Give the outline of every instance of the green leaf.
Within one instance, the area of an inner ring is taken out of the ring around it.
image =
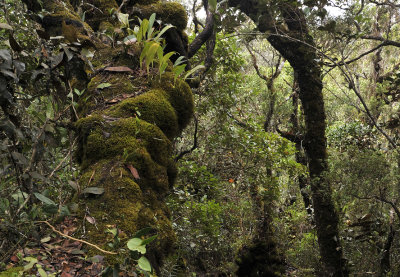
[[[158,235],[153,235],[155,236],[152,236],[148,238],[143,240],[141,244],[144,245],[146,245],[150,243],[156,239]]]
[[[130,239],[127,243],[127,247],[132,251],[137,251],[141,253],[141,254],[145,254],[146,252],[146,248],[143,244],[142,246],[142,239],[138,238],[132,238],[134,239]]]
[[[49,276],[47,274],[43,269],[41,265],[37,264],[37,266],[36,264],[38,272],[41,277],[45,277]]]
[[[159,41],[162,35],[169,29],[175,26],[172,26],[174,25],[169,24],[163,28],[154,39],[154,41]]]
[[[134,236],[136,238],[140,238],[150,233],[155,231],[155,229],[151,227],[146,227],[136,232]]]
[[[146,272],[151,272],[152,269],[150,263],[146,257],[142,256],[138,261],[138,266],[143,270],[148,271]]]
[[[147,32],[148,34],[148,39],[150,39],[152,34],[154,30],[153,25],[155,21],[156,15],[156,13],[154,13],[150,16],[149,21],[149,23]]]
[[[173,66],[174,66],[174,67],[179,65],[183,63],[185,58],[185,56],[180,56],[175,62]]]
[[[108,83],[102,83],[97,86],[98,89],[102,89],[112,86],[112,84]]]
[[[197,65],[197,66],[193,68],[186,73],[184,77],[184,81],[185,80],[192,74],[197,71],[205,68],[205,66],[203,65]]]
[[[39,193],[34,193],[34,194],[36,197],[37,198],[42,202],[49,205],[56,205],[56,203],[54,201]]]

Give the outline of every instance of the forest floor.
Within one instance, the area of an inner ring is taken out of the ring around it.
[[[18,249],[13,253],[7,266],[7,269],[21,267],[25,273],[34,274],[39,273],[40,276],[47,276],[40,274],[39,269],[43,269],[48,276],[54,276],[67,277],[80,276],[84,277],[99,276],[104,268],[103,260],[103,256],[96,256],[88,258],[82,248],[82,242],[71,240],[53,232],[49,233],[50,229],[46,230],[47,235],[37,241],[29,241],[25,246]],[[61,223],[54,227],[65,235],[71,236],[76,231],[77,219],[72,217],[68,217]]]

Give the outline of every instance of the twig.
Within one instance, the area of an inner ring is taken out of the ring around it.
[[[118,253],[105,250],[102,249],[98,246],[89,242],[79,239],[72,237],[63,233],[59,231],[47,221],[36,221],[36,223],[44,223],[49,226],[52,230],[61,236],[69,239],[83,243],[92,247],[104,253],[112,255],[117,255]]]
[[[77,143],[77,139],[76,137],[72,145],[72,146],[69,151],[67,155],[65,155],[65,156],[59,164],[55,167],[51,173],[48,178],[52,178],[52,177],[56,171],[58,171],[67,158],[70,156],[70,153],[75,145],[76,141]]]

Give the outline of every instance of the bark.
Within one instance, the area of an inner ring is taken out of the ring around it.
[[[320,65],[317,62],[318,58],[315,51],[313,38],[308,33],[307,25],[302,11],[298,8],[286,1],[282,1],[279,6],[280,12],[287,26],[287,30],[275,25],[273,19],[269,13],[267,7],[259,1],[230,0],[229,5],[237,7],[246,14],[258,25],[258,29],[263,32],[273,32],[268,36],[268,40],[275,49],[290,63],[298,77],[299,89],[299,96],[303,107],[306,125],[304,147],[308,157],[312,196],[319,247],[322,261],[324,265],[324,276],[348,276],[347,263],[343,258],[338,231],[338,218],[331,195],[331,188],[322,175],[327,166],[327,159],[325,129],[325,116]],[[283,35],[277,33],[276,31],[284,31]]]

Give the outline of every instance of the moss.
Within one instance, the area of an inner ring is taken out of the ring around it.
[[[107,34],[111,34],[113,33],[115,29],[114,25],[107,21],[103,21],[99,24],[98,31],[103,32]]]
[[[176,79],[174,83],[174,75],[169,72],[162,76],[161,80],[157,80],[153,82],[152,86],[157,87],[165,91],[168,99],[171,104],[175,110],[178,117],[179,129],[182,130],[185,128],[190,121],[194,111],[194,102],[192,93],[190,88],[187,83],[180,79]]]
[[[84,199],[83,203],[86,209],[81,209],[81,217],[87,212],[96,220],[96,226],[91,224],[86,224],[86,230],[91,242],[92,242],[106,249],[106,243],[112,240],[104,231],[115,226],[125,235],[119,237],[123,240],[130,238],[139,229],[150,226],[157,229],[158,237],[155,243],[150,244],[154,250],[157,260],[170,251],[175,238],[171,224],[168,218],[169,214],[168,210],[165,204],[159,200],[159,194],[153,190],[148,188],[141,189],[137,182],[133,181],[131,174],[120,162],[108,160],[101,160],[90,167],[83,173],[79,183],[82,189],[88,186],[100,187],[104,188],[104,194],[99,197],[91,197]],[[108,256],[106,261],[110,264],[123,258],[119,256]],[[101,254],[90,248],[89,255]]]
[[[127,99],[112,107],[107,111],[107,115],[114,117],[126,117],[139,116],[139,118],[155,125],[159,127],[170,140],[178,134],[178,119],[174,109],[165,97],[165,92],[158,90],[152,90],[148,92],[132,99]]]
[[[186,11],[182,5],[178,3],[170,2],[166,2],[162,3],[157,3],[149,5],[144,5],[146,6],[140,5],[138,6],[142,14],[143,18],[149,18],[153,12],[157,14],[157,19],[161,19],[163,24],[170,24],[174,25],[177,29],[181,31],[185,29],[187,25],[188,21],[188,17]]]
[[[115,18],[114,20],[110,15],[110,11],[113,9],[117,11],[118,7],[117,3],[113,0],[90,0],[87,2],[97,8],[93,9],[90,5],[86,5],[87,9],[85,10],[86,14],[86,20],[91,27],[95,30],[99,30],[99,26],[102,22],[107,21],[113,23],[117,23]]]
[[[86,92],[80,98],[78,102],[78,106],[77,111],[80,116],[88,115],[92,110],[97,109],[112,103],[117,102],[122,98],[131,97],[136,95],[138,88],[131,80],[132,76],[124,73],[118,73],[116,74],[99,74],[92,78],[89,83]],[[98,86],[106,83],[110,84],[111,86],[102,89],[98,88]]]
[[[21,275],[18,273],[24,271],[24,269],[21,265],[21,267],[13,267],[6,270],[2,272],[0,272],[0,277],[16,277]]]
[[[102,48],[95,52],[94,56],[91,62],[93,66],[96,70],[111,66],[125,66],[130,68],[134,70],[135,69],[139,68],[139,57],[141,50],[141,46],[138,44],[132,44],[129,48],[125,48],[122,45],[115,48],[110,48],[106,47]]]
[[[64,5],[60,5],[57,1],[43,1],[43,9],[48,12],[44,17],[42,21],[43,26],[50,35],[55,36],[63,34],[62,29],[62,22],[64,21],[68,24],[72,24],[78,32],[78,37],[81,35],[87,36],[87,34],[93,32],[92,28],[86,23],[82,21],[78,14],[74,12],[74,10],[69,1],[65,1]]]
[[[117,122],[116,123],[113,128],[113,132],[118,134],[121,136],[135,135],[135,137],[139,140],[149,153],[154,161],[158,163],[163,166],[168,166],[172,152],[172,144],[170,141],[158,127],[145,121],[141,120],[137,118],[125,118],[127,119],[122,119]]]

